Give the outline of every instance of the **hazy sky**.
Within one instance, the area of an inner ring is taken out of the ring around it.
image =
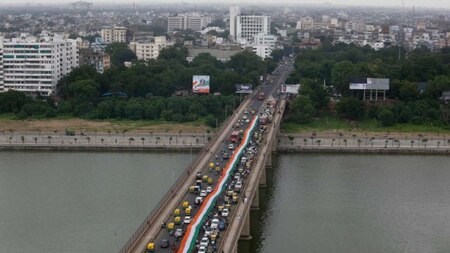
[[[400,6],[402,5],[402,0],[377,0],[373,1],[363,0],[276,0],[278,1],[270,0],[245,0],[241,1],[237,0],[163,0],[92,0],[85,0],[94,3],[130,3],[134,2],[139,3],[149,3],[149,4],[157,2],[159,3],[163,2],[172,3],[202,3],[202,2],[211,4],[215,3],[224,4],[236,4],[243,3],[247,4],[276,3],[280,5],[283,3],[290,4],[315,4],[330,3],[340,5],[350,5],[359,6],[364,5],[385,7]],[[404,0],[406,9],[414,6],[418,7],[439,8],[443,8],[450,9],[450,0]],[[62,4],[72,2],[78,0],[18,0],[0,0],[0,5],[7,5],[11,4],[13,5],[31,3],[29,4],[41,3],[45,4],[54,3]]]

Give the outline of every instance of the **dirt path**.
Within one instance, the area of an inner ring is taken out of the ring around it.
[[[10,120],[0,119],[0,130],[6,132],[10,130],[24,132],[64,132],[66,129],[78,132],[80,131],[91,132],[105,133],[109,132],[114,133],[120,133],[127,132],[131,133],[138,132],[165,132],[178,133],[181,131],[185,133],[205,133],[208,129],[208,127],[204,125],[196,125],[192,123],[187,123],[183,124],[179,123],[158,123],[147,121],[92,121],[73,118],[74,119],[36,120]]]

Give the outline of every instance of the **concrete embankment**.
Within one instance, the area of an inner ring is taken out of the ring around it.
[[[407,147],[396,148],[388,147],[390,148],[378,147],[373,148],[363,147],[315,147],[293,146],[278,146],[277,149],[278,152],[285,153],[291,152],[292,153],[357,153],[380,154],[425,154],[446,155],[450,155],[450,149],[446,149],[442,148],[439,149],[435,148],[405,148]]]
[[[56,144],[42,145],[32,145],[12,144],[7,145],[0,145],[0,151],[58,151],[62,152],[67,151],[74,151],[85,152],[89,151],[96,152],[121,152],[125,151],[130,152],[189,152],[193,151],[198,152],[204,145],[191,145],[193,146],[185,145],[161,145],[157,146],[145,145],[140,146],[134,145],[123,145],[111,146],[105,145],[101,146],[95,145],[60,145]]]

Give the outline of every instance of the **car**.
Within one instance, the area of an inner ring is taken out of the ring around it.
[[[243,120],[249,119],[248,118],[248,116],[246,114],[243,116]]]
[[[202,178],[202,174],[203,173],[199,172],[196,174],[196,179],[201,179]]]
[[[198,196],[202,197],[206,197],[207,195],[207,194],[206,190],[201,190],[200,193],[200,195]]]
[[[196,197],[195,202],[195,203],[199,205],[202,204],[203,200],[203,197]]]
[[[190,224],[191,222],[191,217],[189,216],[185,216],[183,222],[185,224]]]
[[[212,191],[212,187],[210,186],[209,185],[206,189],[207,194],[208,193],[211,193]]]
[[[251,120],[247,118],[245,121],[247,123],[251,122],[249,121]]]
[[[228,148],[229,150],[233,150],[234,149],[234,145],[233,144],[229,144]]]
[[[223,217],[228,217],[229,213],[229,210],[226,208],[222,210],[221,215]]]
[[[160,244],[160,248],[168,248],[170,243],[169,244],[169,240],[165,239],[162,239]]]
[[[229,158],[227,153],[224,153],[223,155],[223,159],[228,159]]]
[[[180,237],[183,236],[184,232],[183,234],[183,229],[179,228],[177,230],[176,228],[175,235],[176,237]]]
[[[200,246],[207,247],[209,245],[209,241],[208,237],[203,237],[200,242]]]
[[[226,226],[226,223],[224,221],[220,221],[218,227],[219,231],[221,231],[225,230]]]
[[[204,235],[209,237],[211,234],[213,230],[211,227],[207,227],[205,230]]]
[[[211,226],[209,226],[213,229],[217,229],[220,221],[218,221],[220,220],[216,218],[211,221]]]
[[[200,253],[206,253],[207,251],[206,252],[206,247],[202,246],[200,246],[197,252]]]
[[[239,182],[236,182],[235,187],[234,187],[237,192],[239,192],[241,190],[242,186],[242,182],[241,181],[237,181]]]
[[[234,177],[235,180],[239,180],[241,178],[241,174],[240,173],[236,173]]]

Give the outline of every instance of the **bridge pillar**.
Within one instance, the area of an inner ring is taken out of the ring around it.
[[[252,204],[251,202],[250,210],[259,210],[259,186],[258,189],[257,187],[254,195],[252,199]]]
[[[269,151],[267,154],[267,157],[265,166],[268,167],[272,167],[272,152]]]
[[[266,187],[267,185],[267,183],[266,178],[267,180],[266,173],[267,169],[266,166],[263,166],[259,180],[259,187]]]
[[[249,211],[246,215],[245,213],[245,217],[242,217],[243,219],[242,223],[243,221],[244,223],[241,232],[239,240],[251,240],[252,238],[251,234],[250,233],[250,213]]]

